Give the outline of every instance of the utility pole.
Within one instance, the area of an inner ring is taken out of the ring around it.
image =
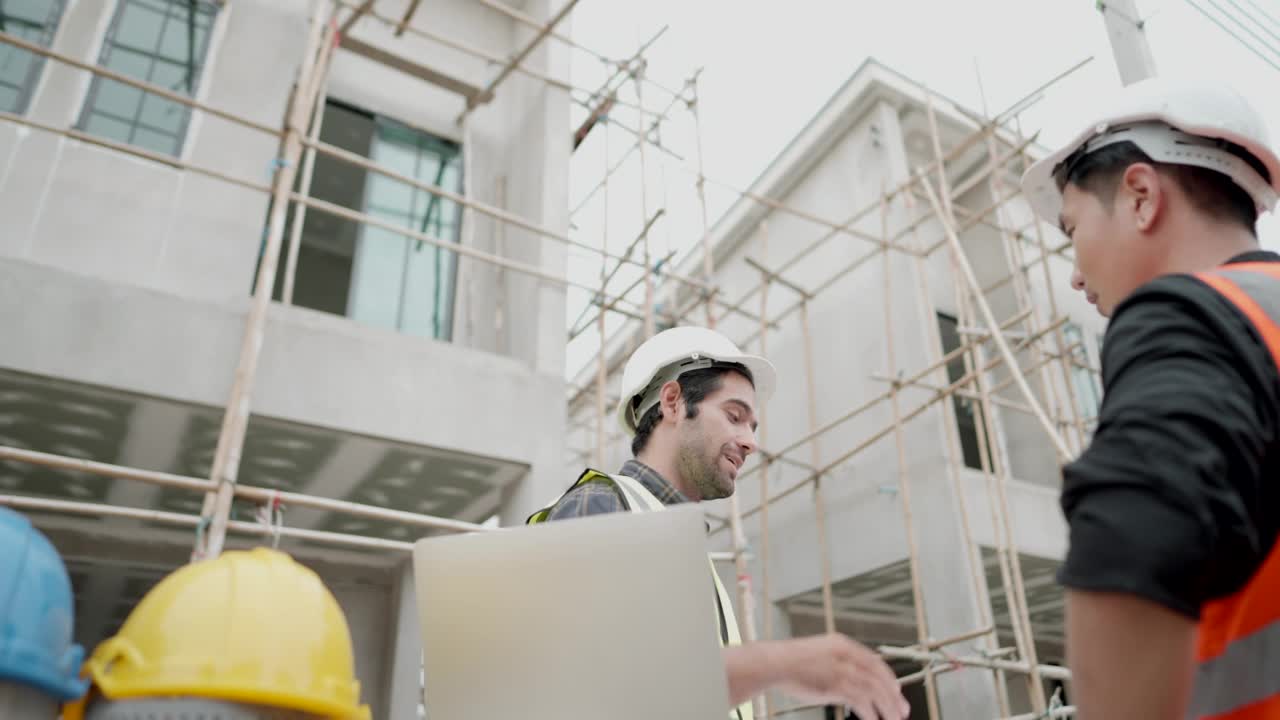
[[[1139,18],[1135,0],[1096,0],[1096,7],[1102,14],[1122,84],[1126,86],[1157,75],[1155,65],[1145,32],[1145,22]]]

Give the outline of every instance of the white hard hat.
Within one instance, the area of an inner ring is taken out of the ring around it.
[[[1274,209],[1280,189],[1280,161],[1272,150],[1263,119],[1239,93],[1220,81],[1175,81],[1154,77],[1122,88],[1071,142],[1029,167],[1022,178],[1022,188],[1037,216],[1057,227],[1063,199],[1052,175],[1060,164],[1082,149],[1085,154],[1107,145],[1130,140],[1155,162],[1199,166],[1225,173],[1251,196],[1259,214]],[[1216,140],[1225,140],[1241,146],[1267,169],[1271,180],[1264,179],[1244,160],[1220,147]]]
[[[632,354],[623,371],[620,399],[616,415],[627,435],[634,435],[639,421],[649,409],[659,402],[659,390],[666,383],[689,371],[713,366],[718,363],[736,363],[745,366],[751,374],[758,401],[764,403],[772,394],[776,380],[776,372],[772,364],[762,357],[742,353],[734,343],[718,332],[703,327],[676,327],[661,332],[648,339]]]

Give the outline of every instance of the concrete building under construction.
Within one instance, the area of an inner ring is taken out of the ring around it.
[[[706,506],[726,584],[739,586],[744,637],[786,637],[837,629],[881,650],[912,683],[913,717],[1002,717],[1045,710],[1064,681],[1061,594],[1052,577],[1066,546],[1056,495],[1059,463],[1082,449],[1100,398],[1096,370],[1102,320],[1066,285],[1071,262],[1061,238],[1035,222],[1018,192],[1017,175],[1039,148],[1013,128],[1023,102],[987,118],[872,60],[862,65],[682,258],[664,266],[648,252],[649,217],[624,253],[571,224],[568,172],[573,151],[594,132],[622,133],[658,163],[664,150],[651,131],[672,111],[697,113],[695,79],[652,108],[621,88],[646,86],[643,55],[606,62],[613,77],[601,90],[568,84],[570,1],[435,0],[109,0],[29,0],[0,18],[0,334],[0,502],[26,512],[66,558],[77,594],[76,640],[88,647],[111,635],[146,591],[180,564],[229,548],[274,543],[320,573],[348,615],[364,694],[376,718],[412,718],[421,712],[421,651],[407,550],[423,535],[517,525],[591,465],[611,472],[629,455],[611,419],[622,363],[644,337],[672,324],[710,324],[776,363],[783,383],[762,414],[760,448],[731,499]],[[566,380],[566,289],[592,292],[591,312],[625,319],[577,376]],[[565,276],[573,247],[623,271],[588,280]],[[822,718],[823,708],[793,708],[780,696],[759,699],[769,713]]]

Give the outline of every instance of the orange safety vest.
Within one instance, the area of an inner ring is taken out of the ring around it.
[[[1197,668],[1191,703],[1186,717],[1201,720],[1280,720],[1280,542],[1277,542],[1248,583],[1234,594],[1211,601],[1203,607],[1198,631]],[[1196,275],[1244,313],[1261,337],[1280,371],[1280,263],[1253,262],[1226,265],[1214,271]]]

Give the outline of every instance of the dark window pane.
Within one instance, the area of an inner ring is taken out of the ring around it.
[[[292,299],[295,304],[348,316],[362,323],[415,335],[445,339],[451,338],[456,260],[453,253],[383,228],[341,221],[316,211],[308,211],[304,224]],[[458,146],[415,129],[331,102],[325,109],[320,139],[370,158],[404,176],[461,192],[461,158]],[[456,242],[458,238],[458,209],[456,204],[401,181],[322,157],[317,159],[311,195],[357,209],[395,226]],[[283,255],[277,279],[277,300],[286,264]]]
[[[133,144],[146,149],[165,154],[176,155],[179,149],[177,138],[172,135],[158,132],[142,127],[136,127]]]
[[[984,422],[980,406],[972,400],[953,393],[952,399],[962,453],[965,466],[974,469],[982,469],[980,437],[985,433],[980,433],[980,428]],[[938,320],[943,353],[947,354],[959,348],[961,343],[957,322],[955,318],[939,313]],[[948,382],[955,383],[966,375],[965,358],[963,353],[947,363]]]
[[[196,90],[216,7],[203,0],[194,4],[188,0],[120,0],[100,60],[103,65],[129,76],[148,81],[172,91],[192,96]],[[123,122],[129,126],[128,141],[157,152],[176,155],[181,150],[191,111],[181,104],[97,77],[82,116],[81,126],[89,132],[102,127],[115,138],[121,131],[116,123]],[[103,115],[114,122],[103,124]],[[191,15],[193,5],[196,9],[193,19]]]
[[[86,132],[123,143],[129,143],[132,129],[129,123],[109,118],[99,114],[91,115],[85,127]]]
[[[121,45],[141,51],[152,51],[156,47],[165,19],[165,14],[137,2],[126,2],[122,6],[115,33],[111,39],[112,45]]]
[[[175,102],[153,95],[147,95],[143,100],[141,112],[139,119],[140,123],[153,129],[161,131],[175,136],[179,134],[186,120],[188,108]]]
[[[9,45],[0,45],[0,111],[15,113],[25,113],[44,64],[43,58]],[[0,4],[0,16],[3,20],[3,31],[45,47],[50,45],[63,9],[63,0],[9,0]]]

